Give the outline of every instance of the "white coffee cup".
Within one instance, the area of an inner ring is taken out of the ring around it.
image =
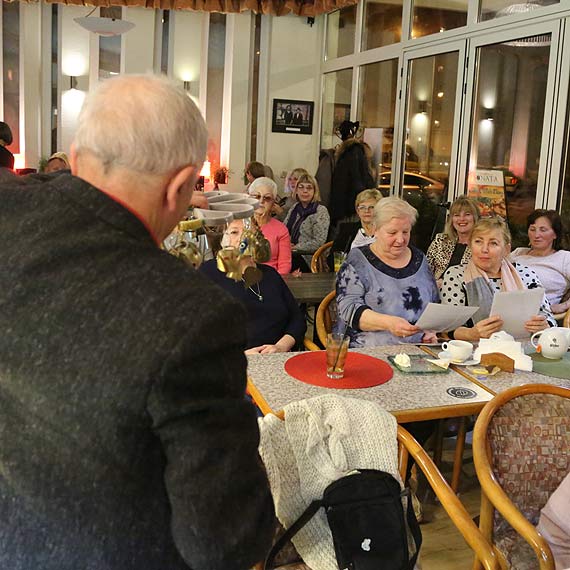
[[[473,345],[467,341],[457,340],[452,340],[442,344],[442,349],[450,354],[452,360],[463,361],[467,360],[471,355],[473,351]]]

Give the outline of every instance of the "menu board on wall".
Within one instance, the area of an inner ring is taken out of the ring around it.
[[[478,203],[482,217],[497,215],[505,219],[507,216],[504,183],[504,176],[502,170],[475,170],[470,172],[468,180],[468,188],[467,195]]]

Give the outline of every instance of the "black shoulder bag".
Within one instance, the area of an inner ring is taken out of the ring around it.
[[[420,528],[414,514],[409,490],[401,491],[399,482],[390,473],[374,470],[359,470],[332,483],[325,489],[322,500],[313,501],[291,527],[277,540],[265,561],[264,570],[271,570],[277,552],[312,518],[319,508],[324,507],[332,535],[337,562],[339,570],[412,570],[416,562],[422,540]]]

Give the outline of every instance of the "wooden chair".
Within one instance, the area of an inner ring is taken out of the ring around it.
[[[335,298],[337,293],[332,290],[323,300],[318,307],[315,320],[315,325],[318,338],[324,348],[326,345],[327,334],[332,331],[333,325],[337,317],[337,310]],[[451,483],[451,487],[455,493],[459,487],[467,429],[467,418],[460,418],[458,428]],[[446,435],[444,430],[445,420],[439,420],[435,441],[435,450],[434,450],[436,465],[441,465],[441,460],[443,445],[443,440]],[[319,347],[312,341],[305,339],[304,343],[307,350],[319,350]]]
[[[509,389],[496,396],[484,407],[475,425],[473,444],[474,462],[482,492],[480,528],[486,539],[494,544],[508,562],[510,567],[517,570],[554,570],[555,566],[549,546],[536,529],[541,510],[550,496],[570,470],[570,390],[552,385],[530,384]],[[473,569],[480,569],[481,565],[476,559]]]
[[[316,250],[312,257],[310,267],[312,273],[328,272],[332,271],[327,262],[327,257],[333,244],[333,241],[329,241],[324,244]]]
[[[318,338],[324,348],[326,345],[327,336],[332,330],[337,318],[336,291],[332,291],[326,295],[319,305],[316,313],[315,324]]]
[[[427,453],[417,442],[408,431],[399,425],[397,431],[399,458],[399,469],[401,477],[404,478],[410,455],[425,475],[428,482],[448,515],[461,534],[468,545],[474,552],[477,559],[481,561],[485,570],[497,570],[506,568],[500,553],[496,552],[491,545],[484,537],[470,517],[462,503],[451,489]],[[279,566],[280,570],[311,570],[303,562]],[[261,563],[255,566],[255,570],[262,570],[263,564]]]

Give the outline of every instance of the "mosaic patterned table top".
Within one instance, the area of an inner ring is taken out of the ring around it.
[[[395,369],[393,378],[386,383],[375,387],[362,389],[331,389],[306,384],[288,375],[284,368],[285,363],[294,353],[280,353],[269,355],[248,355],[248,376],[267,403],[275,411],[281,410],[287,403],[332,392],[344,396],[376,401],[388,411],[417,410],[445,407],[449,407],[448,417],[463,415],[460,410],[454,408],[467,404],[485,403],[493,396],[487,391],[451,369],[448,374],[413,374],[403,373]],[[387,361],[387,357],[402,352],[409,354],[425,354],[418,348],[411,345],[396,345],[372,348],[354,350]]]

